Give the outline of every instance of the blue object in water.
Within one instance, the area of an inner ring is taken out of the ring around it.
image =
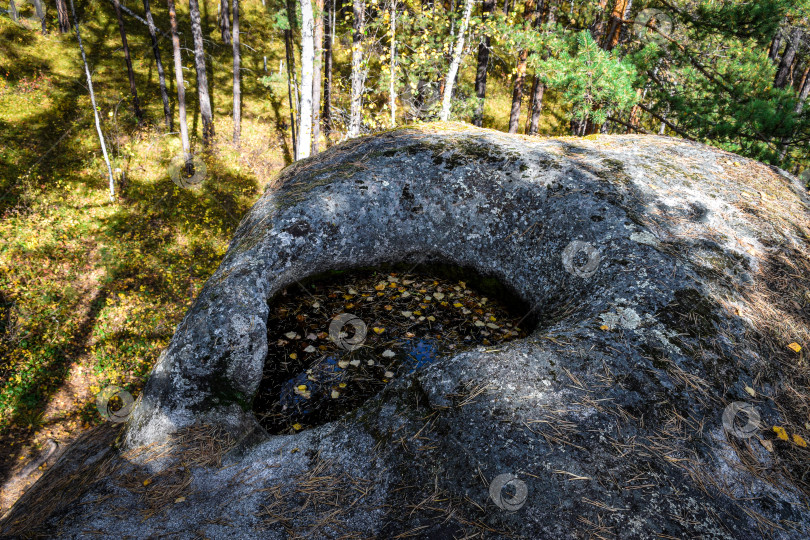
[[[435,361],[439,355],[436,340],[430,339],[410,339],[399,342],[401,350],[406,359],[404,365],[408,367],[408,374],[427,365]]]

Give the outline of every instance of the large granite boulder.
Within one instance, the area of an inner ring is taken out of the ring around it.
[[[782,171],[708,146],[664,137],[630,136],[536,139],[452,124],[400,130],[350,141],[289,167],[243,220],[218,271],[210,278],[159,360],[124,430],[110,423],[84,437],[24,496],[3,522],[3,534],[37,533],[60,537],[169,535],[188,538],[391,537],[453,538],[478,533],[485,537],[756,538],[807,538],[810,534],[808,455],[808,366],[801,345],[809,344],[808,200],[797,180]],[[296,281],[329,270],[385,263],[451,263],[498,279],[530,306],[534,330],[527,339],[456,354],[390,383],[385,390],[342,419],[291,435],[267,435],[250,411],[266,360],[268,299]]]

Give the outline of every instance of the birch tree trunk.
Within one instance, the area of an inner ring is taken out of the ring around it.
[[[239,0],[232,0],[233,10],[233,34],[232,38],[233,52],[233,120],[234,124],[233,141],[236,145],[240,142],[241,130],[241,70],[240,66],[241,60],[239,28]]]
[[[37,17],[40,19],[41,25],[41,31],[43,35],[47,34],[46,22],[46,18],[45,13],[43,9],[42,0],[33,0]]]
[[[189,0],[191,23],[194,45],[198,100],[203,127],[203,145],[206,149],[213,142],[214,132],[213,118],[208,87],[200,12],[199,7],[198,0]]]
[[[120,0],[113,0],[122,42],[130,88],[133,100],[134,112],[139,123],[144,119],[141,112],[139,102],[131,60],[128,44],[121,11]]]
[[[9,0],[9,8],[8,12],[10,17],[12,21],[17,22],[18,22],[18,14],[14,0]]]
[[[84,66],[88,88],[94,115],[95,124],[103,155],[107,166],[109,179],[109,194],[111,202],[113,202],[115,193],[114,188],[114,180],[111,166],[100,124],[99,114],[95,99],[91,76],[80,34],[80,28],[74,5],[72,0],[70,0],[70,6],[74,21],[74,26]]]
[[[182,70],[182,61],[175,6],[173,0],[167,0],[170,20],[173,52],[174,67],[178,99],[179,120],[182,146],[186,163],[186,172],[190,177],[193,173],[193,167],[188,131],[186,111],[185,89]]]
[[[396,12],[397,4],[396,0],[392,0],[391,4],[390,23],[391,34],[390,41],[390,65],[389,70],[390,74],[389,91],[389,105],[391,117],[391,128],[396,127],[396,95],[395,91],[396,85],[396,64],[395,60],[396,46]]]
[[[324,0],[315,0],[314,41],[314,56],[312,92],[312,155],[318,154],[319,150],[320,126],[321,91],[322,83],[322,64],[324,32]]]
[[[221,0],[220,3],[219,23],[222,40],[226,44],[231,44],[230,26],[229,19],[229,7],[228,0]]]
[[[301,41],[301,81],[299,115],[298,159],[308,158],[311,153],[312,119],[313,79],[314,55],[314,22],[312,6],[312,0],[300,0],[302,18]]]
[[[297,98],[294,98],[293,89],[293,77],[295,69],[295,59],[293,49],[293,45],[292,34],[294,26],[294,3],[288,0],[287,7],[288,24],[289,28],[285,30],[285,53],[287,61],[287,80],[291,127],[291,137],[293,149],[293,161],[297,161],[298,157],[297,142],[296,110]]]
[[[172,132],[173,126],[172,115],[171,115],[167,88],[166,85],[164,68],[162,62],[156,34],[156,30],[151,12],[149,0],[143,0],[145,15],[148,25],[153,51],[155,57],[161,96],[163,103],[165,122],[168,130]]]
[[[365,71],[363,68],[363,53],[362,46],[363,42],[364,26],[365,4],[364,0],[353,0],[353,31],[352,54],[351,77],[351,91],[350,120],[348,132],[348,137],[355,137],[359,135],[362,118],[362,101],[365,79]]]
[[[334,5],[334,0],[326,0],[327,4],[327,11],[325,21],[324,50],[324,74],[323,111],[322,118],[324,129],[324,134],[327,139],[330,137],[332,128],[331,121],[331,102],[332,72],[333,58],[332,49],[334,26],[334,16],[335,12]]]
[[[443,102],[440,117],[441,121],[448,121],[451,108],[452,94],[454,83],[461,61],[464,48],[464,40],[472,10],[472,0],[465,0],[464,13],[461,27],[459,30],[458,36],[452,59],[446,80],[444,91]]]
[[[475,84],[476,95],[479,101],[473,116],[472,123],[481,128],[483,121],[484,102],[486,97],[486,89],[488,62],[490,49],[491,39],[489,35],[485,35],[479,44],[477,58],[477,66]],[[482,6],[482,21],[486,21],[495,6],[495,0],[484,0]]]

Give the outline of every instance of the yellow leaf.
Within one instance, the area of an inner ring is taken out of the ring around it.
[[[463,307],[463,304],[458,302],[457,302],[452,305],[457,308]]]
[[[302,429],[302,425],[299,423],[297,423],[292,426],[296,431]]]
[[[774,426],[773,429],[779,439],[786,441],[788,440],[788,437],[785,429],[779,426]]]
[[[176,503],[180,503],[185,501],[187,499],[183,496],[177,498],[173,501]]]
[[[798,353],[800,352],[802,348],[801,347],[798,343],[794,342],[788,345],[788,349],[789,348],[796,353]]]
[[[752,388],[746,385],[745,390],[750,396],[755,397],[756,395],[756,391]]]
[[[383,327],[373,327],[373,331],[377,334],[382,334],[385,330],[385,328]]]
[[[299,391],[305,391],[307,390],[307,386],[305,385],[298,385],[298,387],[297,387]]]
[[[603,325],[600,326],[600,330],[607,331],[605,330],[609,330],[609,328],[608,326],[603,324]]]
[[[797,445],[801,447],[806,448],[807,444],[805,440],[800,436],[794,433],[793,438],[793,442]]]
[[[379,284],[375,286],[375,290],[380,291],[384,290],[386,286],[385,282],[380,282]]]
[[[143,481],[143,486],[148,486],[151,482],[151,480],[149,479]]]
[[[295,353],[291,353],[289,356],[290,358],[294,360],[297,359],[297,354]]]

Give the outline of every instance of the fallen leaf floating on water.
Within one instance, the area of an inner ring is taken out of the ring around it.
[[[179,497],[174,500],[174,503],[181,503],[185,501],[187,499],[183,496]]]
[[[754,389],[746,385],[745,390],[750,396],[755,397],[756,397],[756,393]]]
[[[807,448],[807,442],[800,436],[796,434],[793,434],[792,439],[793,437],[793,442],[797,445],[803,448]]]
[[[788,441],[788,437],[787,433],[785,429],[779,426],[774,426],[773,429],[779,439],[784,441]]]
[[[794,342],[788,345],[788,349],[789,347],[793,352],[798,353],[802,350],[802,348],[798,343]]]
[[[297,333],[295,332],[288,332],[284,334],[285,336],[286,337],[291,340],[296,338],[299,337]]]

